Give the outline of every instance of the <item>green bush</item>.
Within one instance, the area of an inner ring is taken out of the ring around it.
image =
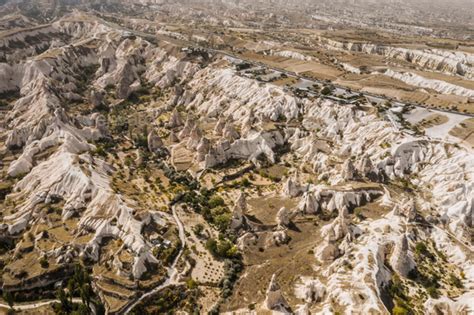
[[[396,306],[392,309],[392,314],[395,315],[408,315],[409,313],[409,311],[403,307],[398,305]]]
[[[415,251],[416,255],[423,256],[427,256],[425,255],[429,252],[428,251],[426,244],[422,242],[417,242],[415,247]]]
[[[220,206],[224,206],[225,204],[224,200],[221,197],[217,196],[213,196],[209,201],[209,207],[211,208],[215,208]]]
[[[214,217],[214,223],[220,232],[225,232],[229,227],[232,220],[232,214],[230,213],[224,213]]]
[[[457,287],[458,288],[463,288],[463,286],[462,282],[458,277],[453,274],[450,274],[449,279],[449,283],[453,286]]]
[[[354,210],[354,212],[355,216],[361,220],[364,220],[365,218],[365,217],[362,212],[362,209],[358,208]]]
[[[439,294],[437,288],[434,286],[429,286],[428,288],[427,286],[427,291],[428,295],[432,298],[436,298],[435,299],[439,297]]]
[[[213,256],[217,258],[232,258],[238,256],[238,251],[236,246],[229,240],[221,240],[217,241],[217,240],[210,238],[206,243],[206,247]]]
[[[46,269],[47,268],[49,267],[49,263],[47,259],[44,257],[42,257],[39,262],[40,262],[41,267]]]
[[[196,236],[200,237],[204,229],[204,226],[201,224],[197,224],[197,225],[193,227],[193,232],[194,232]]]
[[[188,279],[186,282],[186,285],[188,289],[192,290],[198,287],[198,285],[196,281],[192,279]]]
[[[332,91],[330,87],[326,86],[319,92],[323,95],[327,95],[331,94]]]

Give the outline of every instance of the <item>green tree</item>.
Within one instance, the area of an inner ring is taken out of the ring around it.
[[[72,310],[72,304],[68,298],[68,296],[64,290],[59,288],[56,294],[57,298],[60,302],[60,310],[65,313],[67,314],[71,312]]]
[[[219,206],[224,206],[225,204],[224,199],[218,196],[213,196],[209,201],[209,205],[211,208],[215,208]]]
[[[204,227],[202,224],[196,224],[198,225],[194,226],[193,230],[196,236],[201,236],[202,231],[203,233]]]
[[[96,311],[96,315],[105,315],[105,309],[104,305],[100,302],[99,302],[95,304]]]
[[[93,293],[91,288],[89,284],[83,284],[81,288],[80,289],[80,295],[83,303],[87,305],[89,307],[92,294]]]
[[[228,213],[224,213],[219,215],[214,218],[214,222],[217,227],[220,230],[218,231],[224,232],[229,226],[231,222],[232,218],[232,214]]]
[[[4,291],[3,296],[3,298],[7,303],[12,310],[13,308],[14,302],[14,298],[10,291]]]
[[[323,95],[329,95],[332,91],[330,87],[326,86],[319,92]]]

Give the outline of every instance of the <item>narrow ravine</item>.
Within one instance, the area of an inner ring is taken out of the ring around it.
[[[185,236],[184,227],[177,214],[176,209],[177,205],[172,205],[172,214],[175,221],[178,227],[180,242],[181,240],[181,248],[174,260],[172,264],[168,270],[168,276],[165,282],[159,286],[152,290],[140,296],[137,300],[124,310],[123,314],[127,314],[131,311],[142,301],[146,298],[157,293],[163,289],[169,286],[174,285],[179,283],[178,278],[178,270],[175,268],[185,248],[186,244],[186,240]]]

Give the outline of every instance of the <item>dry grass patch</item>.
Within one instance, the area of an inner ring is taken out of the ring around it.
[[[450,134],[451,135],[461,139],[465,141],[473,147],[474,147],[474,118],[471,118],[464,121],[459,124],[449,132]]]
[[[450,119],[446,116],[441,114],[433,114],[423,119],[416,126],[421,129],[426,129],[447,123]]]

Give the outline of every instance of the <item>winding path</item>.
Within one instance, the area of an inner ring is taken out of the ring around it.
[[[13,309],[16,310],[29,310],[48,305],[55,303],[60,303],[60,301],[56,299],[52,300],[48,300],[40,302],[35,302],[24,304],[17,304],[13,305]],[[74,298],[72,299],[73,303],[80,303],[83,301],[79,298]],[[10,306],[6,304],[0,303],[0,308],[5,308],[9,310]]]
[[[177,263],[183,252],[185,247],[186,241],[184,227],[177,214],[176,209],[176,205],[172,205],[172,214],[175,221],[178,227],[180,242],[181,240],[181,248],[179,252],[175,258],[171,266],[168,270],[168,277],[164,283],[152,290],[142,295],[132,304],[125,309],[124,314],[128,314],[135,307],[145,298],[154,294],[169,286],[179,283],[178,278],[178,271],[176,268]],[[14,304],[13,306],[14,310],[20,311],[25,310],[30,310],[55,303],[59,303],[60,301],[56,299],[52,300],[48,300],[28,303],[22,304]],[[8,304],[0,303],[0,308],[10,309],[10,306]],[[74,298],[71,300],[75,303],[79,303],[83,301],[79,298]]]
[[[146,298],[157,293],[163,289],[169,286],[174,285],[179,283],[178,278],[178,270],[176,269],[176,265],[183,252],[185,248],[186,243],[186,239],[183,225],[178,216],[176,210],[176,205],[172,205],[172,211],[173,217],[178,227],[180,242],[181,240],[181,248],[179,252],[175,258],[172,264],[168,270],[168,277],[164,283],[150,291],[142,295],[134,302],[126,308],[123,312],[123,314],[127,314],[131,311],[142,301]]]

